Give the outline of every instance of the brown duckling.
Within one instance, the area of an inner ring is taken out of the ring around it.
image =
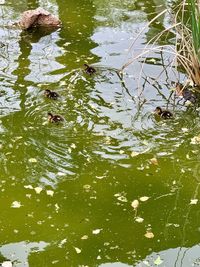
[[[50,112],[48,112],[48,121],[52,123],[57,123],[65,121],[64,120],[64,118],[59,115],[54,115]]]
[[[183,97],[184,101],[185,104],[188,101],[193,104],[195,104],[197,102],[197,98],[196,96],[190,88],[186,87],[185,87],[180,83],[176,83],[176,94],[179,96]]]
[[[56,92],[52,91],[48,89],[47,88],[44,92],[44,95],[48,98],[55,100],[57,100],[59,96],[60,95]]]
[[[87,65],[89,64],[84,64],[85,70],[86,73],[90,75],[91,75],[95,73],[96,73],[96,71],[94,67]]]
[[[156,107],[155,111],[154,112],[154,113],[164,119],[168,119],[173,117],[173,115],[170,111],[166,110],[162,110],[162,108],[160,107]]]

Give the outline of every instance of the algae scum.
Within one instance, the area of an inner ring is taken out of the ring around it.
[[[186,111],[185,107],[178,107],[174,109],[175,117],[169,121],[156,121],[152,113],[156,106],[166,107],[167,102],[172,104],[173,100],[168,84],[175,79],[164,72],[159,82],[150,78],[139,82],[145,87],[138,87],[138,78],[141,74],[139,61],[127,68],[123,82],[116,72],[129,58],[128,49],[139,30],[159,12],[169,4],[165,1],[84,1],[23,1],[15,2],[1,0],[0,55],[0,78],[1,82],[0,95],[0,208],[1,212],[0,221],[0,262],[7,266],[31,267],[46,266],[94,267],[157,266],[177,267],[200,266],[200,235],[199,190],[200,174],[198,137],[200,130],[198,111]],[[52,32],[41,30],[22,31],[8,26],[12,22],[18,20],[22,11],[39,6],[43,7],[59,17],[63,23],[62,28]],[[137,41],[138,48],[144,47],[149,38],[170,23],[170,18],[163,16],[150,26]],[[163,69],[158,53],[144,65],[149,77],[156,76]],[[57,125],[47,122],[47,112],[62,115],[65,120],[63,124]],[[47,89],[55,91],[61,96],[58,100],[52,100],[44,97],[43,92]],[[94,64],[97,71],[94,75],[87,75],[83,70],[83,63]],[[163,43],[173,41],[169,35],[169,39],[158,41]]]

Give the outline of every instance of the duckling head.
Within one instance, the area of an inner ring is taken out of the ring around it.
[[[153,112],[156,114],[160,116],[162,113],[163,112],[161,107],[156,107],[155,111]]]
[[[53,118],[53,114],[50,112],[48,112],[47,115],[48,115],[48,119],[49,121]]]
[[[52,92],[48,89],[47,88],[44,92],[45,97],[46,96],[50,96],[48,95]]]

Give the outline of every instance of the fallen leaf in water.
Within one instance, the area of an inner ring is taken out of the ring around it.
[[[131,152],[131,157],[135,157],[139,155],[139,153],[134,151]]]
[[[58,172],[57,175],[60,176],[65,176],[65,173],[61,172]]]
[[[103,229],[96,229],[91,232],[96,235],[100,233],[102,230]]]
[[[12,267],[13,266],[11,261],[5,261],[0,265],[3,267]]]
[[[198,199],[191,199],[190,202],[191,205],[196,205],[198,203]]]
[[[154,165],[158,165],[158,161],[157,158],[153,157],[155,158],[151,158],[150,161],[150,163]]]
[[[140,217],[136,217],[135,220],[136,222],[141,223],[145,220],[144,219]]]
[[[144,236],[149,239],[150,239],[154,238],[154,234],[152,232],[148,231],[147,231]]]
[[[71,145],[71,148],[75,149],[76,147],[76,146],[73,142]]]
[[[159,265],[163,263],[163,259],[162,261],[159,255],[156,260],[155,259],[154,264],[158,266]]]
[[[53,196],[54,195],[54,191],[52,190],[46,190],[46,194],[50,196]]]
[[[192,139],[191,137],[191,144],[200,144],[200,135],[196,136],[195,135]]]
[[[74,247],[74,248],[77,253],[77,254],[81,253],[81,249],[77,248],[79,247]]]
[[[32,185],[25,185],[24,188],[29,189],[33,189]]]
[[[118,200],[122,202],[128,202],[127,198],[124,196],[120,196],[116,198],[118,199]]]
[[[137,199],[133,201],[132,200],[131,206],[135,209],[137,209],[139,205],[139,201]]]
[[[35,158],[29,158],[29,162],[34,163],[38,162],[37,161],[37,159]]]
[[[89,236],[85,235],[80,238],[83,240],[85,240],[89,238],[87,237]]]
[[[18,201],[14,201],[11,205],[12,208],[20,208],[21,207],[21,203]]]
[[[43,189],[40,187],[35,187],[34,189],[37,194],[41,194],[40,193]]]
[[[144,196],[142,197],[140,197],[139,200],[143,202],[147,201],[149,198],[150,197]]]

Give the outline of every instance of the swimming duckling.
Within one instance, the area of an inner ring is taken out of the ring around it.
[[[84,64],[85,68],[85,72],[90,75],[94,74],[95,72],[96,74],[96,71],[94,67],[87,65],[89,64]]]
[[[64,122],[62,121],[64,121],[63,117],[62,117],[59,115],[54,115],[50,112],[48,112],[48,121],[52,123]]]
[[[48,98],[55,100],[57,100],[57,99],[59,96],[60,95],[56,92],[52,91],[48,89],[47,88],[44,92],[44,95]]]
[[[160,107],[156,107],[155,111],[154,112],[154,113],[164,119],[168,119],[173,117],[173,115],[170,111],[166,110],[162,110],[162,108]]]
[[[183,97],[184,101],[184,105],[187,101],[193,104],[195,104],[195,103],[197,100],[197,98],[194,93],[190,89],[185,87],[180,83],[176,83],[176,91],[177,95]]]

